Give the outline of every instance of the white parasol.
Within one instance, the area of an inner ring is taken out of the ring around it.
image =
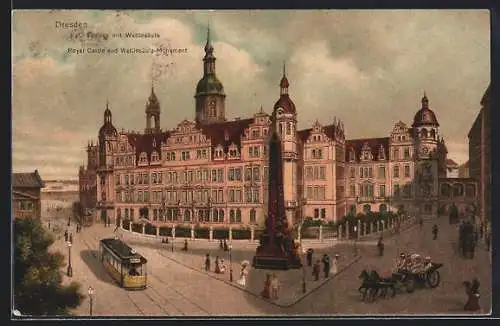
[[[242,266],[250,266],[250,262],[247,260],[243,260],[241,263]]]

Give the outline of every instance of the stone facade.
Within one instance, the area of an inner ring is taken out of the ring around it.
[[[482,219],[487,222],[491,221],[491,119],[490,96],[490,85],[485,92],[481,101],[481,108],[479,113],[472,126],[468,135],[469,141],[469,176],[478,182],[479,208],[479,214]]]
[[[408,211],[418,210],[423,214],[436,214],[438,205],[439,179],[446,177],[446,146],[439,132],[439,124],[425,93],[410,127],[401,121],[397,122],[387,137],[349,140],[345,137],[344,124],[335,117],[331,123],[315,122],[309,129],[297,130],[297,110],[289,92],[289,83],[284,65],[279,87],[280,93],[270,115],[261,108],[249,118],[227,121],[223,85],[216,76],[214,51],[209,38],[205,47],[204,73],[195,90],[195,121],[183,120],[173,129],[165,131],[159,127],[160,104],[153,87],[146,106],[146,127],[144,132],[118,132],[113,125],[111,111],[107,104],[97,143],[89,142],[87,167],[81,167],[79,173],[81,200],[85,208],[96,208],[96,220],[140,219],[144,217],[157,223],[206,223],[212,225],[230,224],[236,227],[263,225],[267,208],[268,143],[271,121],[275,121],[282,145],[285,212],[290,224],[298,223],[304,216],[333,221],[338,220],[349,212],[389,210],[403,208]]]

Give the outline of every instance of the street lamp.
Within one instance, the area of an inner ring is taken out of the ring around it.
[[[68,277],[72,277],[72,272],[71,255],[71,246],[72,246],[71,242],[68,241],[67,243],[68,251],[68,262],[67,275]]]
[[[302,278],[302,289],[303,293],[306,293],[306,272],[305,268],[306,262],[305,263],[306,254],[306,250],[305,248],[301,246],[302,247],[303,259],[302,269],[303,273]]]
[[[233,277],[232,260],[232,246],[231,243],[228,247],[229,251],[230,270],[230,282],[233,282]]]
[[[91,317],[92,315],[93,303],[93,299],[95,292],[94,288],[90,286],[89,286],[88,290],[89,298],[89,313]]]

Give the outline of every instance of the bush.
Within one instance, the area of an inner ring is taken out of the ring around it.
[[[160,227],[160,236],[171,236],[172,234],[172,228],[170,227]]]
[[[190,238],[191,236],[191,228],[181,227],[176,227],[175,230],[175,237],[186,238]]]
[[[214,229],[213,238],[216,239],[228,239],[229,237],[229,230],[227,229]]]
[[[209,234],[210,232],[208,228],[195,228],[195,238],[200,239],[209,239]]]
[[[156,235],[156,227],[148,223],[147,225],[146,223],[145,230],[145,234],[152,235]]]
[[[247,229],[232,229],[232,238],[236,240],[246,239],[250,239],[251,237],[251,231]]]
[[[142,224],[134,223],[132,223],[132,232],[141,233],[142,233]]]

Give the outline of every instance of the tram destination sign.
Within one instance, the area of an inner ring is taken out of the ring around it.
[[[141,262],[140,258],[134,257],[136,258],[130,258],[130,263],[139,263]]]

